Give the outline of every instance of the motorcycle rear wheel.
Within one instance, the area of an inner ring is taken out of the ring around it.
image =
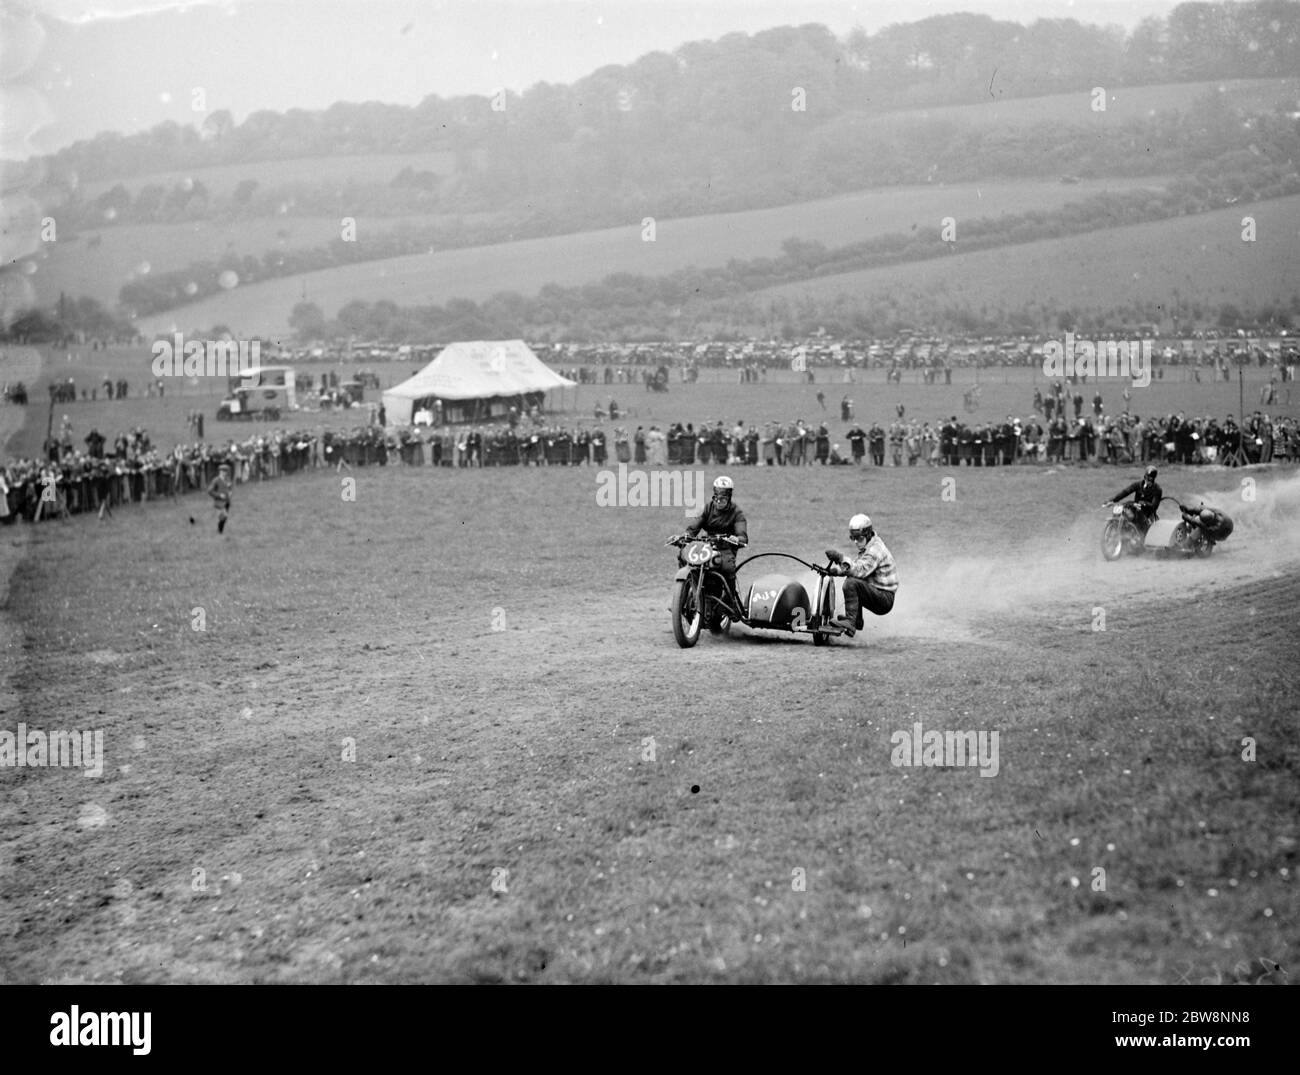
[[[680,648],[692,648],[699,640],[702,622],[702,612],[694,606],[692,579],[682,579],[674,585],[670,606],[673,635]]]
[[[716,635],[724,635],[728,633],[732,622],[730,617],[715,604],[714,604],[712,613],[709,617],[708,628],[711,634]]]

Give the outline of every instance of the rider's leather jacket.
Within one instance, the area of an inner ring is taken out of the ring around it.
[[[742,539],[742,544],[748,544],[747,523],[744,513],[733,501],[726,508],[719,510],[711,499],[703,512],[699,515],[687,520],[686,533],[692,537],[701,532],[716,535],[732,535]]]
[[[1134,497],[1134,503],[1152,520],[1156,519],[1157,509],[1163,495],[1161,487],[1153,480],[1149,481],[1145,477],[1130,484],[1112,498],[1112,502],[1120,502],[1132,493]]]

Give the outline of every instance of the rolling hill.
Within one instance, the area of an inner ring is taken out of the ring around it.
[[[658,220],[656,242],[642,242],[641,216],[633,213],[628,225],[379,259],[242,286],[140,320],[146,332],[178,326],[200,330],[222,322],[243,333],[287,331],[288,312],[305,297],[332,315],[346,302],[388,300],[404,305],[443,303],[455,297],[480,300],[503,290],[532,295],[547,284],[580,285],[617,272],[651,275],[779,254],[786,238],[834,246],[935,225],[946,215],[960,220],[1053,209],[1099,192],[1161,186],[1159,177],[1096,178],[1065,186],[1054,176],[1032,180],[882,188],[777,207]],[[47,245],[37,273],[29,278],[41,303],[51,304],[62,294],[90,296],[116,307],[121,287],[144,276],[178,271],[199,260],[321,249],[339,237],[339,221],[331,215],[296,216],[288,205],[263,218],[168,224],[111,224]],[[1252,112],[1300,107],[1300,78],[1209,81],[1114,88],[1104,113],[1092,112],[1087,92],[1001,100],[994,77],[988,102],[856,115],[865,126],[839,131],[844,139],[888,142],[912,130],[949,131],[963,146],[973,130],[996,136],[1047,124],[1079,128],[1082,137],[1102,136],[1102,130],[1170,111],[1189,111],[1211,91]],[[134,194],[147,184],[168,186],[192,178],[223,198],[244,180],[256,180],[264,193],[312,183],[345,190],[350,183],[387,183],[405,167],[455,173],[455,154],[432,150],[424,153],[302,158],[157,173],[123,181]],[[505,208],[483,213],[386,215],[383,207],[356,216],[361,257],[367,238],[408,228],[461,223],[510,234]],[[937,265],[888,270],[890,280],[916,277],[924,288]],[[84,185],[87,196],[108,188],[110,181]],[[802,294],[803,284],[786,284],[773,292]]]
[[[938,228],[942,217],[970,218],[1051,209],[1102,191],[1120,191],[1159,185],[1159,179],[1093,181],[1070,186],[1055,182],[993,183],[883,190],[771,209],[657,222],[655,242],[642,242],[640,220],[628,227],[455,250],[342,267],[237,288],[185,307],[139,320],[142,333],[203,329],[222,322],[238,333],[285,333],[290,310],[305,295],[332,316],[348,301],[388,299],[400,305],[443,304],[454,297],[481,300],[501,290],[533,294],[548,283],[571,285],[594,281],[616,272],[654,275],[691,266],[722,266],[730,259],[777,255],[788,237],[834,245],[922,227]]]

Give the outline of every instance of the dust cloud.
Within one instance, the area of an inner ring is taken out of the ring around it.
[[[893,613],[883,618],[868,617],[868,629],[885,634],[957,639],[998,636],[1000,623],[1028,617],[1057,616],[1065,623],[1089,624],[1094,607],[1135,600],[1184,600],[1207,588],[1242,584],[1300,571],[1300,473],[1277,479],[1265,472],[1242,473],[1242,486],[1234,492],[1202,491],[1181,497],[1189,507],[1205,504],[1226,512],[1234,521],[1234,531],[1206,560],[1148,554],[1107,563],[1101,555],[1100,541],[1106,518],[1101,512],[1084,510],[1078,519],[1061,528],[1044,527],[1031,533],[1005,532],[999,539],[972,539],[965,547],[954,549],[951,537],[929,537],[899,557],[900,591]],[[1162,519],[1179,510],[1173,502],[1165,502]]]

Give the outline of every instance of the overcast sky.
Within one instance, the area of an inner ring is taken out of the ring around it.
[[[1,0],[0,63],[6,82],[0,104],[4,156],[11,158],[46,152],[103,130],[134,132],[168,119],[188,124],[203,118],[192,109],[195,88],[202,88],[206,110],[228,109],[239,122],[255,110],[322,109],[339,100],[414,104],[428,95],[489,94],[501,86],[521,91],[539,81],[571,82],[606,64],[627,63],[652,50],[670,51],[687,41],[815,21],[842,35],[858,24],[868,31],[951,11],[972,11],[1026,23],[1042,16],[1132,27],[1142,16],[1167,13],[1175,4],[1153,0],[897,0],[891,3],[818,0],[263,0],[181,4],[155,0],[34,0],[45,30],[37,32],[17,14],[28,0]]]

